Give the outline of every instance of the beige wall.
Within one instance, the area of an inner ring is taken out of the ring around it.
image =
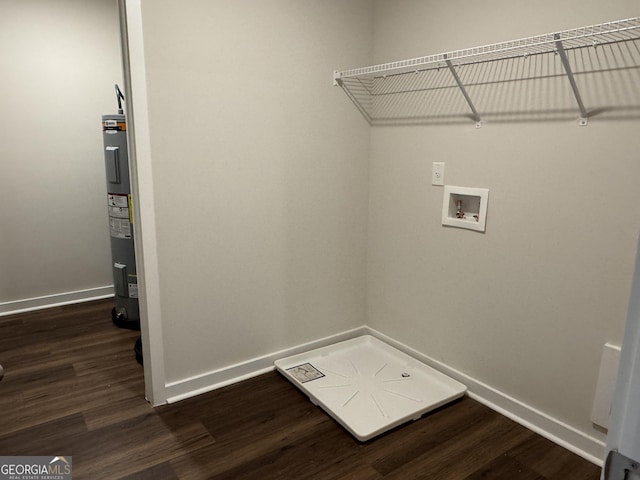
[[[156,216],[166,380],[170,383],[364,324],[365,320],[365,252],[367,212],[369,128],[338,87],[332,87],[332,70],[371,62],[371,3],[367,1],[226,1],[151,1],[142,3]]]
[[[2,186],[0,190],[0,303],[111,285],[109,243],[100,116],[115,110],[114,84],[122,78],[116,3],[110,0],[2,1],[0,3],[0,91],[2,95],[0,123]]]
[[[376,127],[372,129],[368,245],[368,322],[376,329],[590,435],[601,438],[589,421],[602,347],[607,340],[620,344],[625,317],[640,219],[635,199],[640,176],[638,120],[618,121],[593,117],[587,127],[577,127],[577,112],[547,121],[487,122],[477,130],[473,122],[423,127]],[[634,16],[638,14],[636,2],[628,0],[604,4],[599,1],[535,2],[491,1],[487,2],[375,1],[374,32],[374,61],[378,63],[476,46]],[[486,234],[440,226],[443,188],[431,186],[431,162],[446,161],[445,184],[490,189]],[[615,81],[628,81],[627,75],[633,75],[638,86],[638,72],[620,74]],[[505,102],[513,104],[517,89],[506,92]]]
[[[560,2],[429,2],[410,0],[370,1],[230,1],[143,2],[166,374],[169,383],[367,323],[386,334],[594,436],[589,419],[602,345],[608,340],[620,344],[640,214],[634,206],[638,177],[638,121],[593,118],[587,128],[576,127],[575,118],[538,122],[488,122],[478,131],[470,124],[369,128],[342,92],[331,85],[331,71],[501,41],[637,15],[634,1],[626,0],[608,4],[593,0]],[[0,59],[4,112],[2,124],[5,172],[0,213],[0,302],[109,284],[110,276],[99,115],[114,109],[112,89],[120,74],[115,4],[110,1],[0,2]],[[445,183],[491,189],[486,234],[441,227],[442,188],[430,186],[431,161],[446,161]]]

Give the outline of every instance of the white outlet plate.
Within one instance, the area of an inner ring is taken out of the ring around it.
[[[445,166],[444,162],[433,162],[432,167],[432,185],[440,186],[444,186],[444,170]]]

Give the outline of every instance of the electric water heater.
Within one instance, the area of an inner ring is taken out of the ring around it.
[[[140,330],[140,323],[138,299],[138,290],[134,246],[133,224],[126,129],[126,119],[120,108],[118,114],[102,115],[102,122],[105,166],[107,187],[107,199],[113,277],[114,291],[114,307],[112,311],[112,321],[119,327]]]

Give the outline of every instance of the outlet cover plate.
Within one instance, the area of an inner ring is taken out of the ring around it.
[[[432,185],[439,186],[444,186],[444,170],[445,166],[444,162],[433,162],[432,167]]]

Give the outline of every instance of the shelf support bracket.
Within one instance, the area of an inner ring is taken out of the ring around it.
[[[560,34],[556,33],[554,37],[557,52],[560,58],[569,81],[580,111],[579,126],[586,126],[588,123],[588,112],[587,112],[583,102],[572,71],[567,55],[561,40],[560,39]]]
[[[341,78],[340,72],[338,70],[334,70],[333,75],[333,86],[340,86]]]
[[[345,93],[352,102],[360,112],[365,118],[370,125],[373,125],[373,121],[371,117],[367,111],[362,107],[358,101],[354,96],[349,89],[344,86],[344,83],[338,71],[334,71],[333,86],[340,86]]]
[[[479,115],[474,105],[454,67],[450,60],[447,57],[444,53],[444,57],[446,64],[450,71],[455,81],[462,93],[465,99],[473,114],[473,117],[476,122],[476,128],[481,128],[481,120]]]

